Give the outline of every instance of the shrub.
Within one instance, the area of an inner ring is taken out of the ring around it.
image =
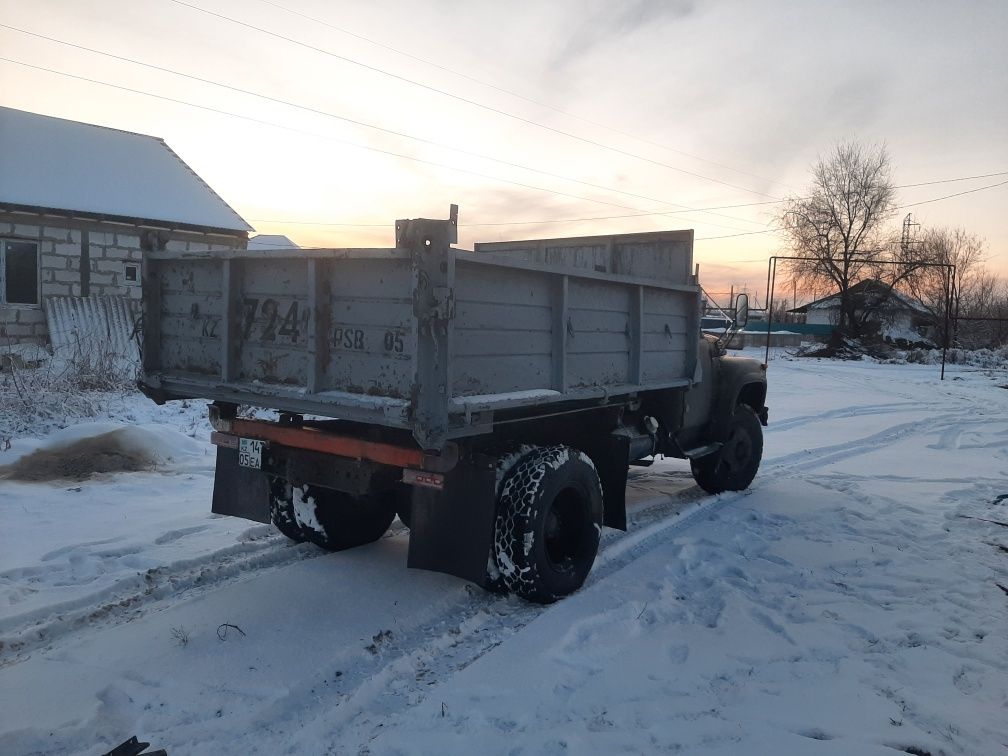
[[[50,354],[45,352],[37,353],[30,362],[22,358],[21,350],[8,346],[0,363],[0,431],[0,437],[6,438],[27,433],[54,422],[64,425],[67,418],[98,415],[106,401],[108,393],[124,394],[134,390],[138,367],[134,356],[121,354],[104,345],[78,342],[62,353]]]

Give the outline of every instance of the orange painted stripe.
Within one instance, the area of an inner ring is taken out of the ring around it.
[[[264,440],[290,447],[320,452],[358,460],[370,460],[378,463],[399,467],[422,468],[424,453],[419,449],[399,446],[328,433],[315,428],[303,428],[283,426],[263,421],[236,419],[232,421],[231,434],[241,437]]]

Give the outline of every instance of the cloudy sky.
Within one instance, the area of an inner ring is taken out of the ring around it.
[[[1003,0],[843,2],[661,0],[513,2],[462,0],[340,2],[315,0],[0,0],[0,105],[160,136],[259,231],[287,234],[304,246],[391,246],[393,222],[398,217],[446,217],[450,202],[459,203],[463,247],[473,241],[694,228],[702,281],[713,294],[744,285],[763,296],[767,256],[784,251],[772,225],[779,198],[803,192],[811,164],[841,138],[886,143],[891,154],[900,207],[894,225],[909,211],[922,226],[962,226],[988,239],[991,266],[1008,276],[1008,101],[1008,2]]]

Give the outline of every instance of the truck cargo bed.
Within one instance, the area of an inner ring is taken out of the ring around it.
[[[421,448],[437,449],[450,439],[488,431],[497,411],[620,396],[648,390],[689,385],[695,375],[699,326],[699,288],[692,270],[692,231],[681,231],[478,245],[475,252],[454,249],[454,221],[419,220],[397,222],[397,247],[388,249],[332,249],[148,254],[144,275],[144,336],[142,386],[155,399],[204,398],[410,430]]]

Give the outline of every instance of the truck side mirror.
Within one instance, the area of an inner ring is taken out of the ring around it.
[[[735,327],[738,329],[744,329],[748,321],[749,314],[748,295],[743,293],[736,298],[735,307]]]

